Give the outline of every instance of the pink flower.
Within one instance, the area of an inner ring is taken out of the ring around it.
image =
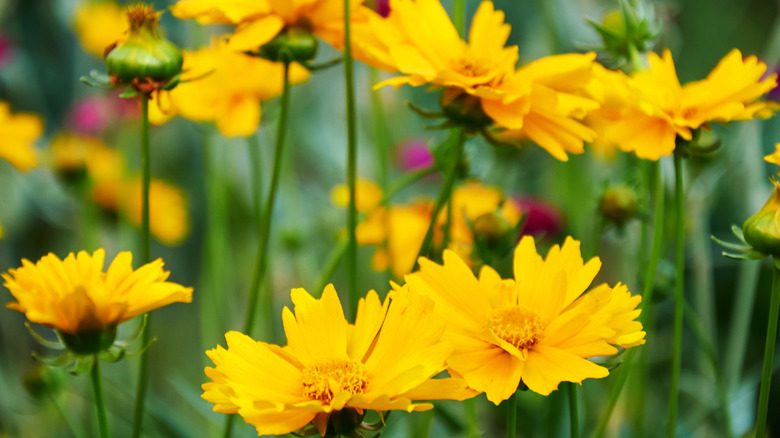
[[[525,222],[521,231],[521,235],[541,235],[550,236],[558,234],[563,229],[563,217],[559,210],[554,207],[546,201],[538,198],[528,197],[517,197],[512,200],[521,210],[524,216]]]
[[[13,54],[14,48],[12,42],[6,35],[0,34],[0,67],[4,67],[10,63]]]
[[[78,133],[92,135],[98,135],[102,133],[108,125],[115,121],[137,116],[139,110],[135,99],[123,99],[113,95],[109,96],[103,95],[93,95],[82,99],[75,103],[71,109],[68,118],[71,129]]]
[[[375,3],[375,8],[378,14],[379,14],[384,17],[388,16],[390,12],[390,9],[389,0],[376,0]]]
[[[424,141],[420,139],[412,139],[401,144],[398,149],[398,156],[399,164],[402,170],[409,171],[424,169],[434,165],[434,157]]]

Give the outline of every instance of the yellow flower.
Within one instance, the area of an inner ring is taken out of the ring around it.
[[[63,260],[52,254],[43,257],[35,264],[26,259],[22,259],[22,268],[12,269],[2,276],[6,286],[18,302],[7,303],[7,307],[25,313],[30,322],[39,323],[64,333],[76,335],[113,327],[144,313],[175,302],[191,302],[192,289],[167,281],[169,273],[163,270],[163,262],[160,258],[133,271],[132,264],[132,253],[121,251],[111,263],[107,271],[103,272],[105,252],[102,248],[90,255],[83,250],[76,255],[71,253]]]
[[[0,238],[3,238],[4,237],[4,233],[2,225],[0,223]]]
[[[773,164],[780,165],[780,143],[777,143],[775,146],[776,149],[775,152],[764,157],[764,160],[768,162]]]
[[[356,209],[360,212],[365,212],[369,211],[378,205],[382,199],[382,190],[376,183],[364,178],[357,178],[356,185]],[[349,187],[345,184],[339,184],[332,189],[330,194],[332,203],[340,207],[348,207],[350,195],[349,192]]]
[[[43,133],[43,124],[40,118],[36,115],[28,113],[11,114],[8,102],[0,101],[0,157],[6,160],[19,170],[25,172],[36,166],[37,162],[36,154],[33,144]]]
[[[127,36],[128,24],[125,11],[120,5],[112,1],[91,2],[87,1],[77,4],[73,24],[74,29],[79,38],[80,44],[85,51],[97,57],[103,58],[107,47],[125,40]]]
[[[448,338],[455,345],[454,352],[447,360],[449,368],[464,379],[471,388],[485,392],[489,400],[497,404],[513,395],[521,381],[533,391],[545,395],[556,389],[561,381],[580,382],[587,378],[602,378],[609,374],[607,369],[592,362],[586,358],[617,354],[615,345],[626,348],[644,343],[644,333],[638,320],[640,296],[632,296],[624,285],[609,286],[602,284],[583,294],[599,271],[601,263],[597,257],[583,264],[578,242],[568,237],[562,247],[552,246],[545,260],[538,254],[532,237],[525,236],[516,248],[514,258],[514,279],[501,279],[498,273],[488,266],[483,266],[477,279],[469,267],[454,253],[445,250],[443,266],[421,258],[419,272],[406,276],[407,285],[411,291],[430,297],[435,303],[435,312],[448,321]]]
[[[767,67],[754,56],[743,58],[739,50],[734,49],[720,61],[707,78],[684,85],[679,82],[670,51],[666,49],[661,57],[653,53],[648,54],[650,68],[634,73],[628,81],[630,90],[619,116],[611,123],[603,124],[605,142],[619,146],[621,150],[634,153],[641,158],[656,160],[673,152],[677,136],[687,141],[692,139],[694,130],[701,128],[709,129],[709,123],[770,117],[780,106],[773,101],[755,101],[778,85],[774,74],[762,80]]]
[[[183,68],[186,73],[184,79],[199,78],[191,82],[182,83],[168,93],[160,93],[162,103],[150,106],[150,116],[153,123],[161,123],[173,116],[178,115],[199,122],[214,122],[221,133],[226,137],[249,136],[256,132],[261,118],[260,102],[279,96],[282,92],[284,68],[282,64],[268,61],[261,58],[248,56],[231,50],[224,41],[215,41],[212,46],[195,51],[185,51]],[[299,64],[292,64],[290,70],[290,80],[292,84],[303,83],[311,74]]]
[[[404,75],[391,78],[375,86],[430,85],[446,87],[441,99],[445,112],[452,118],[451,104],[454,111],[463,113],[465,123],[473,123],[483,128],[491,120],[499,127],[514,131],[506,134],[506,139],[530,138],[558,159],[567,160],[566,152],[581,153],[584,141],[593,141],[596,132],[579,122],[587,112],[598,107],[598,102],[586,95],[586,86],[591,80],[589,71],[596,54],[571,54],[547,57],[516,70],[517,46],[505,47],[511,28],[504,21],[504,13],[495,9],[492,2],[483,0],[473,18],[467,43],[461,39],[439,0],[397,0],[392,3],[389,16],[383,19],[375,15],[370,18],[374,35],[365,42],[364,52],[381,62],[367,62]]]
[[[161,242],[167,245],[178,245],[185,239],[189,232],[189,219],[186,199],[182,191],[169,183],[154,178],[150,183],[149,201],[150,233]],[[130,182],[123,188],[124,202],[121,206],[125,211],[132,222],[138,226],[142,223],[142,183],[139,177]]]
[[[61,133],[51,141],[51,163],[55,170],[65,173],[77,172],[85,169],[88,161],[95,154],[100,154],[99,149],[107,149],[107,147],[99,138],[82,134],[70,133]]]
[[[91,150],[88,156],[85,164],[92,183],[92,198],[98,205],[107,210],[116,212],[119,208],[120,193],[125,171],[123,159],[117,150],[101,145],[101,147],[96,147]]]
[[[238,26],[228,40],[231,49],[239,51],[254,50],[269,42],[286,27],[299,26],[307,29],[340,51],[343,47],[344,35],[344,0],[181,0],[172,7],[173,16],[183,19],[195,18],[200,24],[230,24]],[[366,14],[371,10],[361,5],[364,0],[351,0],[350,19],[354,22],[368,19]]]
[[[292,290],[294,313],[286,307],[283,312],[283,321],[288,344],[283,347],[255,341],[239,332],[227,332],[226,337],[228,348],[217,347],[206,353],[216,366],[205,370],[211,381],[203,385],[203,398],[213,403],[215,411],[228,414],[239,413],[246,422],[255,426],[259,435],[279,435],[297,431],[312,422],[320,434],[324,436],[331,415],[351,410],[360,420],[366,410],[391,410],[420,411],[432,408],[430,403],[414,404],[414,400],[455,399],[461,400],[473,396],[475,392],[468,390],[460,379],[430,379],[444,369],[444,360],[452,348],[440,340],[444,332],[444,323],[430,314],[433,303],[426,298],[408,294],[381,303],[376,293],[372,291],[360,301],[354,326],[347,322],[335,289],[330,285],[324,289],[321,299],[315,299],[302,289]]]
[[[388,207],[378,207],[370,211],[366,219],[357,226],[356,234],[359,245],[381,245],[386,242],[386,248],[378,247],[372,259],[372,266],[377,270],[384,270],[390,266],[394,276],[400,278],[411,271],[422,244],[433,214],[433,202],[429,200],[422,200],[406,205],[392,205]],[[448,247],[468,259],[471,255],[474,239],[472,224],[480,218],[487,215],[495,215],[513,228],[521,218],[521,211],[512,203],[504,202],[504,197],[500,190],[474,181],[469,181],[454,190],[452,197],[452,216],[450,220],[450,237]],[[434,230],[434,245],[441,247],[449,208],[445,205],[439,213]]]

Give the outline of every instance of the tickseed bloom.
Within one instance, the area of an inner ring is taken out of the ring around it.
[[[215,122],[218,129],[225,137],[248,136],[256,133],[261,117],[260,102],[279,96],[282,92],[284,69],[283,65],[259,58],[232,51],[224,40],[215,40],[211,46],[195,51],[184,51],[184,81],[190,78],[199,78],[191,82],[182,83],[166,94],[161,94],[162,103],[152,106],[150,114],[152,123],[160,123],[173,116],[178,115],[199,122]],[[289,74],[291,85],[301,83],[307,80],[311,73],[296,63],[291,65]]]
[[[390,267],[395,277],[400,278],[411,271],[422,244],[433,214],[433,201],[423,199],[407,204],[394,204],[386,207],[378,206],[369,210],[365,221],[358,224],[356,235],[359,245],[378,245],[372,259],[372,266],[377,270],[384,270]],[[473,251],[476,239],[483,239],[490,242],[506,238],[515,239],[509,235],[523,214],[514,202],[506,202],[503,193],[495,187],[486,186],[474,181],[469,181],[453,191],[448,247],[470,261],[480,259]],[[447,213],[450,209],[445,205],[437,218],[434,233],[434,246],[439,247],[443,245],[444,228],[447,222]],[[358,201],[371,192],[363,185],[358,185]],[[341,206],[347,205],[348,195],[341,199]]]
[[[0,157],[12,164],[18,170],[26,172],[37,165],[37,158],[33,143],[43,134],[43,124],[39,116],[29,113],[20,113],[12,114],[8,103],[0,100]]]
[[[124,9],[114,1],[81,1],[76,7],[73,23],[74,30],[78,37],[82,48],[88,53],[100,58],[104,56],[107,48],[118,42],[124,41],[127,37],[128,24]]]
[[[149,200],[150,206],[150,231],[153,236],[166,245],[179,245],[187,236],[190,230],[187,202],[183,192],[178,188],[162,180],[152,179],[150,186]],[[134,224],[140,227],[142,219],[142,183],[140,178],[135,178],[122,187],[125,203],[120,205]]]
[[[765,161],[776,165],[780,165],[780,143],[775,144],[775,152],[771,154],[765,156],[764,159]]]
[[[160,258],[133,271],[132,264],[132,253],[120,251],[104,273],[105,250],[99,248],[92,256],[83,250],[76,255],[71,252],[63,261],[53,254],[45,255],[35,264],[23,258],[22,267],[10,270],[2,276],[5,285],[17,301],[8,303],[6,307],[24,313],[30,321],[55,329],[67,348],[77,354],[93,354],[108,348],[115,339],[117,325],[157,308],[176,302],[191,302],[192,289],[167,281],[169,272],[163,270],[163,262]]]
[[[100,150],[108,147],[97,137],[67,132],[58,135],[52,140],[50,148],[51,164],[58,173],[66,176],[79,175],[86,171],[87,162],[93,154],[98,154]]]
[[[673,152],[678,137],[689,142],[693,139],[695,130],[700,128],[709,129],[711,121],[725,123],[729,121],[771,117],[780,106],[774,101],[756,101],[760,97],[777,86],[776,73],[762,79],[767,67],[754,56],[744,58],[739,50],[734,49],[724,57],[705,79],[681,85],[678,79],[670,51],[666,49],[660,57],[653,52],[648,55],[649,69],[635,72],[629,78],[615,71],[614,83],[624,82],[628,89],[623,95],[624,100],[618,103],[622,109],[612,113],[609,122],[592,125],[604,131],[598,134],[605,142],[615,145],[624,151],[634,153],[641,158],[656,160]]]
[[[534,392],[548,396],[562,381],[581,382],[585,379],[607,377],[608,369],[586,359],[591,357],[613,355],[619,352],[615,346],[626,348],[644,343],[644,333],[638,320],[640,296],[633,296],[622,283],[612,287],[602,284],[584,293],[600,269],[600,261],[597,257],[583,264],[579,242],[568,237],[561,247],[553,246],[545,259],[538,254],[532,237],[524,236],[516,248],[514,256],[514,279],[501,279],[498,273],[488,266],[483,266],[477,279],[465,262],[453,252],[445,250],[443,266],[421,257],[419,271],[406,276],[407,286],[415,292],[431,298],[435,303],[435,312],[448,321],[448,337],[455,345],[454,352],[447,360],[449,368],[464,379],[471,388],[485,392],[489,400],[497,404],[514,394],[521,382]]]
[[[199,24],[225,24],[236,25],[236,29],[229,38],[229,48],[238,51],[253,51],[271,42],[278,37],[286,40],[278,43],[288,46],[296,60],[304,61],[313,58],[316,53],[317,42],[311,35],[316,35],[338,50],[343,50],[344,34],[344,2],[340,0],[243,0],[233,1],[209,0],[181,0],[172,7],[173,16],[183,19],[196,19]],[[362,4],[363,0],[351,0],[350,19],[354,23],[367,21],[367,13],[372,12]],[[268,49],[279,49],[273,43]],[[279,53],[272,53],[272,59]]]
[[[356,183],[356,209],[360,212],[365,212],[369,211],[378,205],[382,199],[383,194],[381,188],[375,183],[367,179],[358,177]],[[332,189],[330,194],[331,200],[334,204],[340,207],[348,207],[350,197],[349,188],[346,184],[338,184]]]
[[[517,46],[504,47],[512,28],[504,20],[504,13],[495,9],[491,1],[481,2],[471,24],[468,43],[461,39],[439,0],[393,0],[387,19],[373,14],[370,22],[375,35],[365,43],[368,63],[402,75],[391,78],[375,86],[431,85],[443,88],[440,98],[443,114],[453,122],[486,135],[486,129],[492,126],[510,131],[498,137],[505,142],[528,137],[560,160],[567,160],[566,152],[582,153],[584,142],[595,139],[595,132],[580,122],[587,112],[598,107],[599,103],[587,95],[586,86],[591,80],[589,71],[596,54],[568,54],[544,58],[517,69],[518,53]]]
[[[347,323],[336,290],[329,284],[318,300],[302,289],[294,289],[291,295],[295,313],[285,307],[282,317],[288,345],[282,347],[256,341],[238,332],[226,333],[227,349],[220,346],[206,353],[216,366],[205,369],[211,381],[203,385],[203,398],[213,403],[215,411],[228,414],[237,413],[256,428],[259,435],[281,435],[299,430],[311,423],[320,435],[328,433],[352,436],[367,410],[384,411],[390,410],[421,411],[433,408],[430,403],[412,403],[417,400],[454,399],[461,400],[476,395],[459,379],[431,379],[444,369],[444,360],[451,350],[450,344],[440,342],[446,325],[431,314],[433,304],[429,299],[409,293],[397,296],[392,293],[382,304],[373,290],[360,300],[355,325]]]

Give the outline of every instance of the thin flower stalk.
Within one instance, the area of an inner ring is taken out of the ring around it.
[[[773,280],[769,312],[769,318],[767,328],[767,333],[763,363],[756,424],[756,438],[763,438],[766,434],[766,424],[768,412],[769,394],[771,386],[771,380],[773,368],[774,349],[775,345],[778,323],[778,313],[780,313],[780,261],[777,257],[773,257]]]
[[[564,385],[567,389],[567,396],[569,404],[570,428],[570,438],[579,438],[579,414],[577,393],[577,389],[574,383],[568,382]]]
[[[98,419],[100,434],[101,438],[109,438],[110,436],[108,425],[105,405],[100,378],[99,362],[100,361],[96,354],[94,357],[94,363],[91,372],[91,380],[93,389],[96,408]]]
[[[507,416],[507,438],[516,438],[517,421],[518,399],[518,394],[514,393],[509,400]]]
[[[351,0],[344,0],[344,60],[347,128],[347,183],[349,188],[350,200],[347,212],[348,245],[347,256],[347,269],[349,281],[348,298],[348,307],[350,315],[355,316],[357,309],[357,304],[359,300],[357,282],[357,239],[356,235],[357,223],[356,192],[357,170],[357,141],[354,86],[354,72],[351,37],[351,23],[350,19],[351,7]]]
[[[674,208],[676,224],[676,234],[675,245],[676,263],[674,321],[674,329],[671,383],[669,399],[669,411],[667,429],[667,435],[672,438],[676,435],[678,401],[679,397],[679,383],[681,368],[682,342],[682,336],[684,309],[684,252],[685,248],[684,235],[684,197],[682,167],[682,154],[677,151],[674,155],[675,181],[675,195]]]
[[[150,151],[149,124],[149,95],[141,92],[139,96],[141,107],[141,155],[142,177],[142,210],[141,261],[143,265],[149,263],[151,258],[150,251],[149,195],[151,180]],[[139,438],[141,434],[147,385],[147,377],[149,362],[148,355],[145,350],[140,357],[132,434],[132,438]],[[146,325],[142,337],[142,345],[148,345],[151,341],[151,320],[150,315],[146,314]]]

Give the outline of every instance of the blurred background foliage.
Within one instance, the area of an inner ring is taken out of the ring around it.
[[[150,351],[152,368],[146,436],[184,437],[216,436],[225,419],[200,398],[207,349],[224,342],[224,331],[241,328],[256,248],[255,201],[247,140],[222,138],[213,126],[177,118],[152,129],[152,174],[181,188],[186,197],[191,233],[176,247],[153,242],[152,258],[163,257],[174,281],[195,288],[194,304],[169,306],[157,312],[152,331],[159,338]],[[768,178],[775,170],[761,159],[780,139],[780,125],[777,119],[714,127],[725,147],[711,157],[687,160],[687,294],[699,317],[686,327],[679,431],[681,436],[728,436],[711,360],[692,326],[711,339],[714,357],[727,391],[727,409],[735,437],[746,433],[752,424],[764,339],[771,272],[768,262],[737,262],[724,258],[708,236],[728,236],[731,224],[740,224],[759,208],[772,190]],[[121,250],[138,251],[138,232],[125,215],[97,210],[80,189],[53,171],[48,158],[51,141],[59,134],[75,130],[77,105],[101,95],[116,107],[115,91],[93,89],[77,80],[92,69],[103,70],[102,61],[83,51],[73,28],[76,0],[0,0],[0,99],[11,103],[13,110],[41,114],[47,131],[38,144],[42,164],[26,175],[0,162],[0,218],[5,236],[0,242],[0,271],[18,266],[22,258],[36,260],[50,251],[63,258],[68,252],[106,247],[109,258]],[[293,88],[291,122],[280,197],[274,212],[270,288],[277,320],[263,322],[258,339],[283,343],[280,318],[292,287],[312,288],[345,223],[345,211],[329,202],[330,188],[344,181],[346,154],[343,73],[341,66],[316,73],[308,82]],[[508,196],[541,199],[563,215],[563,228],[545,237],[542,249],[572,234],[586,248],[597,248],[604,266],[597,282],[625,282],[634,293],[640,293],[639,221],[633,220],[623,227],[607,226],[600,242],[598,201],[606,184],[635,185],[636,161],[626,157],[604,158],[590,152],[560,163],[538,147],[500,150],[476,137],[466,144],[471,176],[487,184],[501,187]],[[91,395],[86,377],[63,376],[52,370],[43,372],[29,352],[46,355],[24,330],[24,315],[6,309],[0,317],[0,437],[67,437],[75,434],[65,425],[69,420],[83,436],[95,436]],[[673,0],[650,2],[664,28],[656,50],[671,48],[681,82],[703,78],[732,47],[757,56],[771,67],[780,63],[780,19],[777,1],[764,0]],[[521,64],[548,54],[597,49],[601,40],[585,19],[597,21],[619,4],[614,0],[495,0],[513,29],[508,43],[519,45]],[[382,161],[388,166],[391,181],[401,175],[401,146],[413,140],[432,145],[445,139],[446,132],[423,129],[426,122],[407,108],[406,100],[426,109],[437,107],[436,95],[422,88],[382,89],[382,117],[391,154],[379,158],[370,95],[372,86],[368,67],[357,64],[359,175],[377,179]],[[650,403],[639,405],[623,397],[607,432],[613,436],[658,436],[658,424],[665,416],[671,334],[673,266],[664,261],[658,270],[656,328],[648,334]],[[567,436],[568,416],[561,393],[545,398],[529,391],[520,398],[521,437]],[[124,436],[130,426],[136,359],[103,366],[110,422],[115,436]],[[461,404],[442,402],[432,414],[393,414],[385,437],[405,436],[426,415],[434,415],[431,436],[465,436]],[[107,110],[102,114],[112,118],[99,135],[105,143],[120,150],[131,173],[139,168],[137,120],[131,103],[127,118]],[[161,20],[169,38],[183,48],[196,48],[224,29],[179,20],[166,13]],[[581,392],[585,432],[593,430],[615,379],[586,381]],[[748,345],[730,345],[733,310],[753,303],[742,298],[753,284],[757,289]],[[267,187],[278,102],[264,102],[259,138]],[[503,435],[504,406],[496,408],[480,395],[478,404],[483,437]],[[360,247],[360,290],[387,293],[387,276],[370,270],[368,261],[374,249]],[[434,196],[441,181],[434,176],[399,193],[395,200],[407,201],[421,195]],[[769,412],[780,412],[780,379],[774,379]],[[337,289],[347,287],[341,267],[332,276]],[[644,216],[649,216],[649,193],[638,193]],[[255,430],[242,423],[234,436],[253,436]],[[320,50],[319,61],[339,56],[331,47]],[[780,417],[770,415],[770,430],[780,431]],[[472,16],[479,2],[468,0],[466,17]],[[174,2],[154,1],[155,9],[165,9]],[[639,412],[644,411],[647,424],[635,425]],[[671,176],[670,161],[662,160],[665,175]],[[218,229],[209,240],[209,226]]]

